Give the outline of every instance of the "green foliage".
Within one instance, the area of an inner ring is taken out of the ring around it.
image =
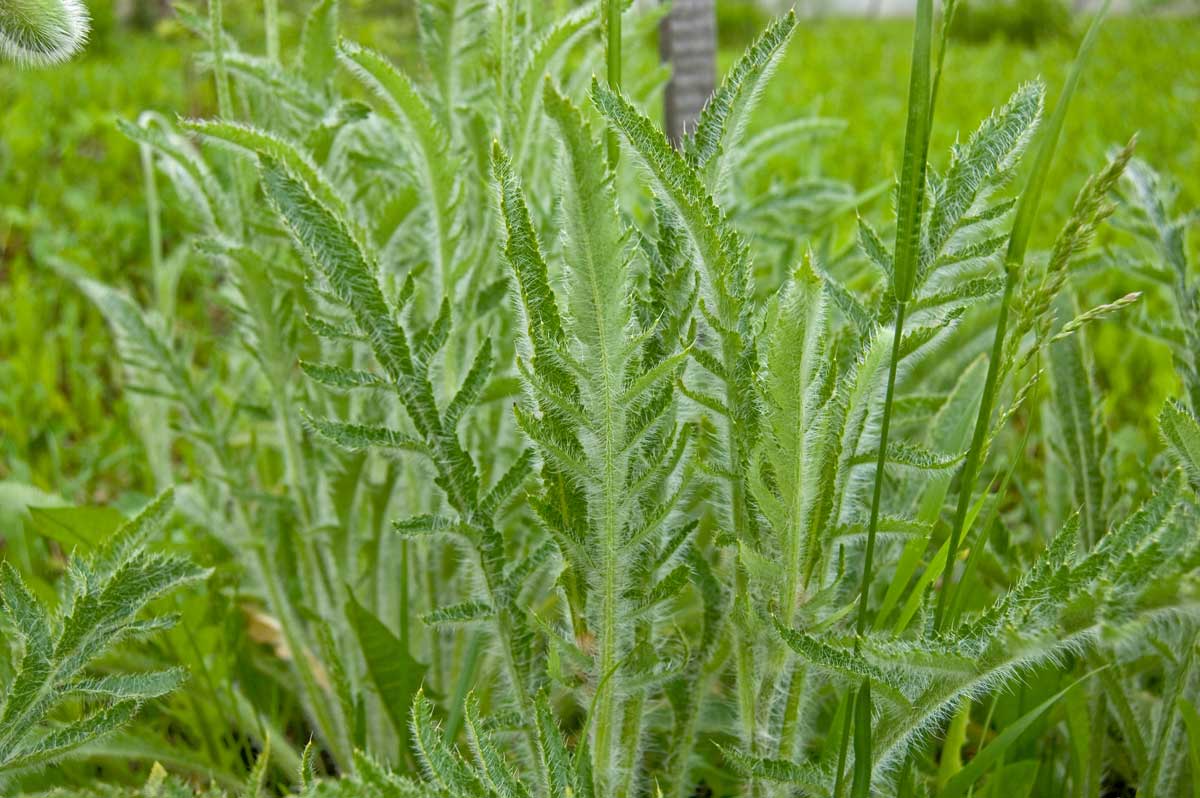
[[[1069,38],[1072,32],[1071,8],[1060,0],[988,0],[983,3],[963,3],[958,9],[951,27],[951,35],[956,39],[968,42],[985,42],[990,39],[1001,37],[1027,47],[1035,46],[1057,38]]]
[[[96,548],[90,557],[73,559],[65,575],[58,609],[52,611],[36,598],[11,563],[0,564],[0,595],[5,621],[14,642],[12,668],[0,702],[0,779],[25,770],[42,768],[128,724],[143,703],[171,692],[185,680],[185,670],[177,667],[141,672],[96,672],[97,666],[115,645],[169,628],[177,620],[170,615],[141,620],[141,611],[155,599],[186,584],[203,579],[208,572],[181,558],[148,553],[144,542],[161,527],[173,508],[172,493],[168,490]]]
[[[660,84],[626,68],[657,17],[612,4],[553,5],[434,0],[418,5],[415,66],[341,36],[353,4],[318,0],[303,18],[296,47],[268,2],[264,57],[225,25],[220,2],[181,19],[206,38],[220,117],[176,122],[153,113],[122,125],[147,165],[154,213],[150,304],[48,253],[44,258],[104,314],[124,389],[137,395],[136,441],[157,484],[179,486],[180,544],[217,564],[207,595],[176,600],[181,624],[135,619],[148,599],[204,572],[119,534],[71,569],[60,612],[34,611],[58,545],[106,541],[80,528],[105,516],[55,507],[27,488],[10,489],[15,518],[51,541],[19,539],[4,572],[5,606],[17,632],[5,714],[34,706],[23,683],[50,684],[56,700],[16,729],[12,760],[71,751],[62,776],[16,773],[15,793],[72,783],[87,771],[118,785],[144,782],[130,762],[159,763],[233,795],[641,798],[650,795],[998,795],[1036,769],[1031,794],[1087,794],[1103,773],[1164,796],[1192,783],[1198,552],[1192,284],[1180,217],[1158,178],[1122,149],[1082,189],[1049,253],[1025,253],[1067,106],[1061,99],[1030,172],[1023,156],[1042,119],[1043,83],[1026,82],[945,155],[937,148],[932,3],[920,4],[893,226],[848,184],[782,179],[766,193],[754,187],[772,160],[844,129],[837,121],[807,116],[753,136],[750,119],[800,28],[791,14],[771,24],[731,69],[691,135],[676,150],[644,110]],[[1114,477],[1125,452],[1110,438],[1094,372],[1094,333],[1132,313],[1133,294],[1082,304],[1077,273],[1113,215],[1132,234],[1109,253],[1135,263],[1179,321],[1164,326],[1188,397],[1162,412],[1163,458],[1142,462],[1135,480]],[[49,678],[76,616],[112,591],[119,614],[90,616],[103,637],[66,679]],[[162,626],[152,665],[111,666],[100,645]],[[176,796],[190,789],[155,767],[139,794]],[[208,303],[218,328],[187,323],[184,287]],[[164,207],[182,218],[176,238],[162,238]],[[150,717],[128,716],[146,698],[157,698]],[[588,79],[605,57],[609,81]]]

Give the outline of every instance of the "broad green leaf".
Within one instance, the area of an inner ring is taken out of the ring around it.
[[[125,523],[126,519],[119,511],[111,507],[80,506],[76,507],[38,507],[30,506],[28,510],[33,531],[59,543],[68,551],[78,548],[93,550],[107,537]]]
[[[854,714],[854,772],[851,790],[851,798],[870,798],[873,766],[872,755],[872,722],[871,683],[869,679],[864,679],[856,694]]]
[[[413,741],[409,738],[408,723],[409,712],[413,707],[413,700],[420,690],[427,667],[414,659],[405,644],[375,615],[356,600],[351,592],[347,591],[346,618],[357,639],[369,675],[396,734],[407,740],[410,746]]]

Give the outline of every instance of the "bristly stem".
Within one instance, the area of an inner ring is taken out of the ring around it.
[[[796,742],[800,729],[800,705],[807,678],[807,666],[797,664],[793,668],[789,682],[783,717],[780,729],[780,738],[778,750],[781,759],[791,760],[796,756]]]
[[[157,184],[153,148],[147,143],[139,143],[139,152],[143,171],[144,187],[146,196],[147,216],[151,262],[154,277],[156,308],[165,320],[174,317],[174,292],[170,290],[164,265],[160,199]]]
[[[952,585],[953,571],[984,449],[988,434],[1007,329],[1008,309],[1025,255],[1045,180],[1057,146],[1069,104],[1108,7],[1107,1],[1090,27],[1080,47],[1037,153],[1027,185],[1018,202],[1015,218],[1004,261],[1005,286],[995,330],[992,351],[968,456],[963,468],[955,514],[951,527],[951,536],[934,617],[934,629],[939,632],[945,619],[946,598]]]
[[[228,74],[224,58],[223,5],[223,0],[210,0],[209,8],[210,36],[210,45],[213,55],[214,71],[219,115],[225,119],[233,119],[233,113]]]
[[[278,0],[264,0],[264,22],[266,38],[267,57],[272,64],[280,64],[280,48],[279,27]]]
[[[758,739],[755,692],[754,648],[749,624],[734,623],[734,637],[736,641],[735,664],[739,714],[743,744],[752,752],[757,751]],[[748,533],[748,516],[746,510],[746,489],[741,477],[731,480],[730,501],[730,513],[734,534],[737,540],[745,540]],[[749,578],[745,568],[739,561],[734,561],[734,588],[733,611],[735,617],[749,613]],[[742,457],[738,432],[731,420],[726,430],[729,463],[735,470]],[[723,348],[724,363],[736,364],[738,355],[733,346],[732,339],[726,338]],[[737,407],[737,389],[732,380],[726,383],[726,399],[730,408]],[[753,778],[749,783],[749,795],[756,796],[759,788]]]
[[[622,73],[622,53],[621,49],[623,0],[606,0],[606,76],[609,87],[615,92],[620,90]],[[615,170],[619,156],[619,142],[617,133],[610,129],[607,135],[607,148],[610,167]]]

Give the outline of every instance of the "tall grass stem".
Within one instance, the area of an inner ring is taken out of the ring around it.
[[[940,630],[945,620],[946,603],[953,581],[953,570],[963,535],[974,486],[984,454],[1004,348],[1009,311],[1016,283],[1020,276],[1039,201],[1061,132],[1068,108],[1108,7],[1107,2],[1093,21],[1080,47],[1035,158],[1031,174],[1018,202],[1016,213],[1004,260],[1005,285],[995,329],[992,350],[971,444],[963,469],[955,515],[952,523],[950,542],[934,617],[934,630]]]

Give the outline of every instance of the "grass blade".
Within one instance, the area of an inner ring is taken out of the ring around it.
[[[999,735],[949,780],[944,788],[938,794],[938,798],[957,798],[966,794],[973,784],[998,762],[1003,753],[1016,742],[1032,724],[1061,700],[1072,690],[1096,674],[1097,669],[1077,679],[1065,688],[1044,701],[1007,726]]]

